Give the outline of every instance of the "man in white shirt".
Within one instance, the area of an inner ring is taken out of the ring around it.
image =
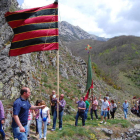
[[[101,95],[100,93],[99,99],[102,103],[101,110],[101,122],[99,123],[103,123],[103,115],[105,119],[104,125],[105,123],[106,125],[106,118],[109,105],[109,104],[106,97],[103,98],[105,99],[101,99]]]

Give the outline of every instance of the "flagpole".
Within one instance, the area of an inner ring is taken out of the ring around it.
[[[58,95],[57,99],[59,102],[59,50],[57,50],[57,97]],[[57,104],[57,118],[59,115],[59,104]]]
[[[41,91],[42,87],[42,75],[43,65],[41,65],[41,69],[40,76],[40,91],[41,101],[42,99]],[[42,51],[42,53],[43,53],[43,52]]]

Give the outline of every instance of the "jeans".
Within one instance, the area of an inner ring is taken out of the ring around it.
[[[110,111],[111,117],[111,118],[115,119],[114,118],[115,111]]]
[[[92,121],[93,119],[93,110],[96,117],[96,119],[98,119],[97,110],[90,109],[92,110],[90,112]]]
[[[56,124],[57,112],[58,111],[54,110],[53,119],[53,129],[57,128],[56,127]],[[62,128],[62,120],[63,114],[63,110],[61,111],[59,111],[59,128]]]
[[[0,122],[0,133],[2,136],[3,139],[5,136],[5,134],[2,128],[1,119]]]
[[[36,119],[36,133],[38,133],[38,119]]]
[[[28,120],[27,127],[27,137],[30,133],[30,130],[31,120]]]
[[[76,127],[78,123],[78,119],[80,115],[82,118],[82,125],[85,126],[85,112],[80,112],[78,111],[76,116],[75,125]]]
[[[52,117],[55,109],[55,106],[51,106],[51,113]]]
[[[128,109],[123,109],[124,113],[125,120],[127,117]]]
[[[110,119],[110,112],[108,110],[107,113],[108,119]]]
[[[89,108],[86,108],[85,113],[85,121],[87,119],[87,115]]]
[[[37,120],[38,127],[39,137],[40,138],[42,138],[42,126],[44,122],[44,131],[43,129],[44,133],[44,138],[46,138],[47,130],[47,121],[48,123],[47,119],[45,122]]]
[[[28,125],[24,126],[25,130],[25,132],[20,132],[20,131],[19,127],[12,127],[14,138],[17,138],[19,140],[27,140],[27,126]]]

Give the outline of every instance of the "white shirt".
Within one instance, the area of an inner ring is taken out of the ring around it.
[[[42,121],[42,119],[47,117],[48,116],[48,112],[49,108],[48,107],[44,107],[46,108],[42,109],[42,118],[41,115],[41,109],[39,109],[39,121]]]
[[[111,103],[110,110],[111,111],[113,112],[113,108],[116,107],[117,109],[117,107],[116,103],[112,104],[114,103]]]
[[[109,106],[109,104],[107,100],[104,102],[105,101],[101,99],[102,104],[101,109],[101,111],[105,111],[103,110],[106,109],[106,111]]]

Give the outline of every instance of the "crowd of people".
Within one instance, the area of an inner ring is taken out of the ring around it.
[[[132,105],[131,112],[136,115],[140,117],[140,98],[137,99],[135,95],[132,100],[132,104],[131,102]]]
[[[30,104],[29,100],[27,99],[30,97],[31,93],[30,89],[27,87],[23,87],[21,90],[20,94],[21,94],[19,98],[16,99],[13,105],[13,111],[12,126],[12,130],[14,139],[22,140],[26,140],[29,138],[31,121],[32,121],[33,117],[35,118],[36,122],[36,135],[40,134],[39,135],[39,140],[40,140],[43,138],[46,140],[47,130],[47,125],[50,125],[51,118],[50,115],[50,110],[45,101],[43,100],[37,100],[35,106]],[[51,109],[51,114],[53,117],[53,124],[52,131],[55,131],[56,126],[57,112],[57,105],[58,103],[59,119],[59,130],[62,130],[62,120],[65,104],[66,106],[66,102],[64,99],[64,94],[61,94],[59,98],[59,100],[57,100],[57,95],[56,97],[55,92],[53,89],[52,94],[50,97]],[[0,100],[0,132],[2,136],[2,140],[5,140],[5,133],[2,127],[4,123],[5,118],[4,113],[4,108],[2,103]],[[43,137],[42,134],[42,128],[43,130]]]
[[[75,122],[75,126],[77,126],[78,122],[78,119],[80,115],[82,119],[82,125],[85,126],[85,122],[87,118],[88,109],[89,110],[90,110],[91,120],[93,120],[93,112],[94,112],[96,119],[97,120],[98,120],[98,116],[97,111],[99,104],[99,102],[100,100],[101,104],[101,122],[99,123],[103,124],[102,123],[106,124],[107,118],[107,116],[109,120],[110,119],[110,115],[111,113],[111,118],[114,119],[114,115],[116,111],[117,107],[116,102],[115,104],[114,100],[111,100],[111,103],[110,103],[108,95],[102,99],[101,100],[101,96],[100,94],[99,99],[99,101],[98,101],[95,95],[93,98],[93,96],[88,100],[90,101],[85,101],[85,97],[81,97],[79,101],[78,102],[78,98],[76,96],[75,103],[78,104],[78,109]],[[91,102],[91,106],[90,104],[89,102]],[[105,120],[103,123],[103,119]],[[89,108],[90,106],[90,109]]]
[[[47,126],[50,125],[51,119],[50,113],[53,117],[53,123],[51,131],[55,131],[56,129],[56,121],[58,113],[59,111],[59,118],[58,116],[59,122],[59,130],[62,130],[62,121],[64,110],[66,103],[64,99],[64,94],[61,94],[58,101],[58,96],[56,95],[55,90],[53,90],[51,95],[50,96],[50,105],[51,111],[44,100],[37,100],[35,104],[35,106],[30,104],[29,100],[27,99],[30,97],[31,93],[30,89],[27,87],[23,87],[21,90],[20,94],[21,94],[19,98],[16,99],[13,105],[13,109],[12,130],[14,139],[22,140],[26,140],[29,138],[30,132],[30,128],[31,122],[34,116],[36,123],[36,135],[40,134],[39,135],[39,140],[43,138],[46,140],[47,130]],[[117,107],[117,105],[114,100],[109,101],[109,97],[107,94],[102,100],[101,97],[101,93],[98,100],[97,97],[92,95],[89,99],[85,100],[85,97],[81,97],[80,100],[76,97],[75,99],[75,103],[78,104],[78,110],[75,119],[75,126],[79,125],[78,124],[78,121],[79,115],[82,119],[82,125],[84,128],[88,115],[88,111],[90,110],[91,121],[92,119],[93,121],[93,112],[95,115],[96,120],[98,120],[98,114],[97,112],[99,108],[99,101],[101,104],[101,111],[100,113],[101,119],[100,123],[103,124],[102,123],[106,124],[107,123],[107,119],[110,119],[110,114],[112,119],[114,119],[115,114]],[[0,100],[0,132],[2,136],[2,140],[5,140],[5,133],[2,126],[3,126],[5,118],[4,114],[4,110],[2,102]],[[124,119],[127,119],[128,110],[129,106],[129,104],[126,99],[122,106],[124,114]],[[137,106],[140,106],[140,100],[138,101],[137,102]],[[43,131],[43,137],[42,134],[42,129]]]

